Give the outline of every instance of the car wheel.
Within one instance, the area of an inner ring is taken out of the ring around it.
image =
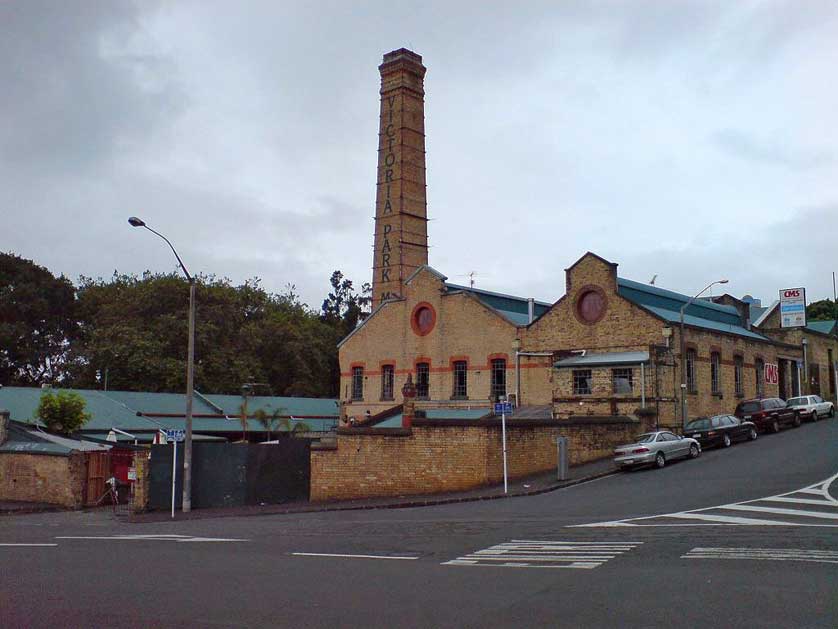
[[[800,415],[799,413],[795,413],[793,421],[793,426],[798,428],[801,424],[801,420]],[[816,413],[815,416],[816,418]]]
[[[829,412],[828,417],[833,418],[835,415],[835,411],[834,406],[831,406]]]
[[[731,440],[729,435],[724,433],[723,438],[723,442],[722,440],[723,447],[727,448],[731,446]]]
[[[816,408],[815,410],[814,408],[811,414],[811,421],[813,422],[817,422],[819,418]]]
[[[756,429],[752,427],[751,427],[748,434],[748,439],[752,441],[757,439],[758,435]]]
[[[772,427],[771,425],[772,432],[777,433],[780,431],[780,428],[778,420],[774,419],[776,420],[773,420]]]
[[[700,455],[700,451],[697,445],[696,444],[692,444],[690,445],[689,454],[690,458],[694,459],[699,457]]]
[[[663,453],[662,452],[658,452],[655,458],[655,466],[660,469],[664,467],[666,463],[665,457]]]

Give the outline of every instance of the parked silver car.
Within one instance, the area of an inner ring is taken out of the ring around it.
[[[834,417],[835,411],[833,403],[828,401],[824,401],[820,396],[814,395],[810,395],[791,398],[786,402],[786,406],[795,409],[801,418],[806,418],[812,421],[816,421],[820,418],[827,417]]]
[[[653,465],[659,468],[664,467],[667,461],[685,457],[696,458],[701,455],[701,445],[694,439],[680,436],[668,431],[659,431],[638,435],[634,443],[620,446],[614,450],[614,464],[621,469],[628,469],[643,465]]]

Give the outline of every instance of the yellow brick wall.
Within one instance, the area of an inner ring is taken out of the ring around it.
[[[510,393],[514,385],[513,378],[514,357],[513,342],[516,337],[516,326],[495,314],[474,297],[463,293],[442,295],[443,281],[431,272],[421,270],[404,289],[404,300],[387,303],[340,347],[339,356],[341,373],[340,398],[345,404],[344,415],[362,418],[368,409],[373,415],[402,402],[401,389],[411,372],[415,383],[415,363],[421,358],[431,366],[429,398],[449,403],[453,392],[452,359],[463,359],[468,361],[468,400],[455,400],[451,405],[461,407],[488,407],[491,379],[489,359],[492,355],[505,354],[507,361],[507,388]],[[416,305],[425,302],[437,312],[435,326],[429,334],[421,336],[414,332],[411,321]],[[391,401],[381,399],[381,364],[395,365],[395,399]],[[354,365],[364,366],[364,398],[361,402],[351,400],[351,372]]]
[[[0,453],[0,500],[49,503],[74,508],[82,507],[85,478],[85,462],[83,453],[74,453],[69,456],[55,456],[20,453]]]
[[[502,481],[501,431],[499,426],[415,426],[407,435],[397,436],[382,434],[337,434],[337,449],[311,451],[311,501],[343,500],[371,497],[428,494],[465,490]],[[556,469],[557,461],[556,439],[559,435],[568,436],[570,464],[575,465],[611,455],[615,446],[629,441],[640,428],[635,422],[603,424],[575,424],[535,426],[508,426],[507,431],[508,469],[509,477],[514,478]]]

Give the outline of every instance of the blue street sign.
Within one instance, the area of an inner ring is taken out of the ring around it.
[[[513,406],[511,402],[500,402],[494,404],[494,414],[512,414],[513,410]]]
[[[185,430],[181,429],[169,429],[165,431],[166,437],[166,442],[180,442],[184,440],[185,436]]]

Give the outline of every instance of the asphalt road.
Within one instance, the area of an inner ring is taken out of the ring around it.
[[[838,475],[838,420],[828,420],[771,435],[656,470],[620,474],[538,496],[410,509],[320,513],[143,524],[116,522],[106,513],[51,513],[0,518],[0,627],[62,626],[505,627],[669,627],[838,627],[838,480],[829,481]]]

